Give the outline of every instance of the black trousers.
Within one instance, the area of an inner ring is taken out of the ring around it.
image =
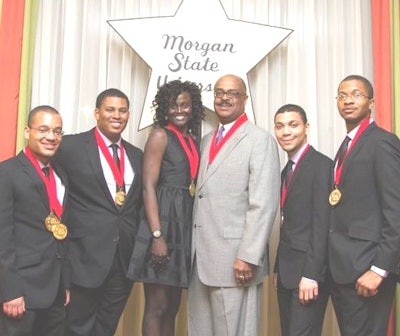
[[[294,289],[290,289],[284,288],[278,277],[278,285],[277,292],[280,316],[281,332],[281,336],[321,336],[321,332],[326,308],[330,293],[329,284],[325,283],[319,285],[319,294],[317,300],[311,302],[307,304],[300,303],[299,298],[299,292],[298,288]]]
[[[65,328],[65,318],[66,314],[64,305],[65,299],[65,291],[60,287],[59,291],[55,301],[51,307],[44,309],[34,309],[36,310],[27,309],[21,319],[10,318],[4,315],[1,305],[0,322],[0,336],[42,336],[46,335],[57,336],[63,336]]]
[[[67,315],[66,336],[113,336],[118,325],[119,320],[131,291],[133,285],[133,281],[127,279],[123,270],[116,252],[110,272],[101,286],[96,288],[86,288],[72,284],[71,289],[71,298],[70,303],[67,308]]]
[[[381,336],[387,334],[388,321],[395,293],[396,285],[396,279],[393,275],[389,275],[388,278],[385,278],[379,287],[377,295],[370,297],[363,297],[357,294],[354,283],[350,284],[339,284],[333,283],[331,293],[332,301],[336,314],[342,336]]]

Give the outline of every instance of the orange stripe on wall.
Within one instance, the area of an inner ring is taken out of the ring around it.
[[[0,79],[0,101],[2,105],[1,121],[0,126],[0,161],[15,155],[17,123],[21,60],[23,29],[25,0],[2,0],[0,35],[0,62],[1,66]]]
[[[389,0],[371,0],[372,24],[373,56],[375,100],[375,117],[378,125],[392,132],[393,119],[392,110],[392,101],[391,88],[392,84],[391,79],[391,65],[390,42],[390,4]]]

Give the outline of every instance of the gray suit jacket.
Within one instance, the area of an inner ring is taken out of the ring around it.
[[[226,143],[209,166],[209,151],[212,138],[212,132],[202,139],[201,149],[201,159],[194,208],[194,225],[192,247],[192,257],[196,256],[199,277],[205,285],[221,287],[237,287],[233,267],[236,258],[258,266],[254,280],[247,285],[254,285],[262,282],[264,276],[268,271],[268,253],[267,242],[278,210],[280,178],[278,154],[276,143],[271,135],[250,122],[246,122],[238,128],[231,138]]]

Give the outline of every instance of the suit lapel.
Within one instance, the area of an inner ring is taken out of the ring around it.
[[[299,175],[301,178],[302,172],[305,168],[306,170],[309,161],[315,151],[315,150],[311,145],[310,147],[298,164],[297,164],[292,176],[292,177],[287,190],[287,195],[289,195],[291,190],[296,184],[298,182],[295,182],[299,179]]]
[[[115,207],[115,203],[111,195],[106,182],[101,164],[99,151],[97,143],[95,137],[94,133],[94,129],[87,133],[87,141],[85,142],[85,146],[86,154],[90,163],[91,168],[94,174],[98,180],[100,186],[109,202]]]
[[[24,172],[29,176],[29,178],[33,180],[37,186],[37,190],[43,203],[48,209],[49,205],[49,201],[45,187],[45,186],[38,173],[32,164],[23,152],[21,151],[18,155],[18,159],[19,159],[23,167]]]
[[[370,135],[377,126],[376,126],[375,122],[372,122],[365,130],[358,139],[354,146],[353,145],[351,149],[344,161],[343,166],[342,175],[346,175],[347,171],[350,169],[353,159],[357,156],[361,149],[368,136],[370,136]]]
[[[212,139],[212,132],[208,137],[205,144],[203,152],[205,160],[201,160],[201,176],[198,187],[201,188],[202,186],[209,177],[212,176],[222,163],[228,158],[230,154],[240,142],[247,134],[248,126],[248,121],[241,126],[235,132],[222,147],[210,165],[208,165],[209,157],[209,151]]]

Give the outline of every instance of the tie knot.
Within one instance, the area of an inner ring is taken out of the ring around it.
[[[224,129],[225,131],[223,124],[218,130],[216,137],[216,144],[217,144],[222,140],[223,136]]]
[[[115,143],[113,143],[109,146],[112,148],[113,153],[118,153],[119,145]]]
[[[44,174],[48,179],[49,177],[49,167],[43,167],[42,170]]]

